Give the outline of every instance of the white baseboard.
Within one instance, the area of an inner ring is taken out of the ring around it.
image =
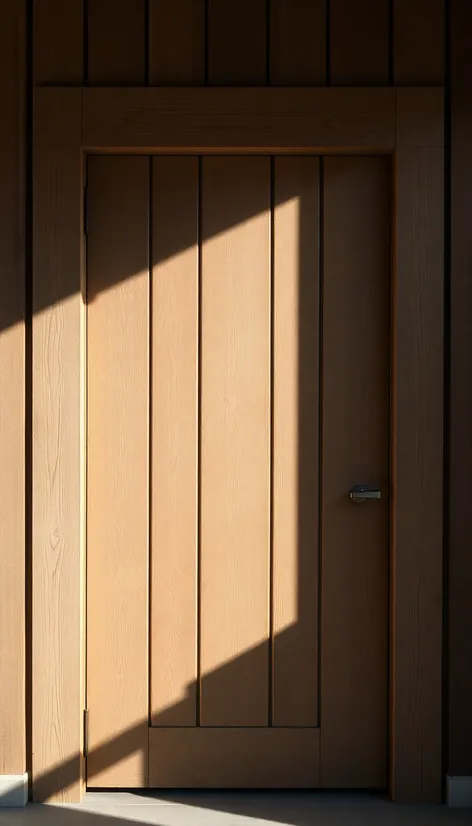
[[[28,773],[17,775],[0,775],[0,808],[7,807],[22,807],[26,806],[28,799]]]
[[[468,808],[472,807],[472,776],[447,776],[447,801],[450,808]]]

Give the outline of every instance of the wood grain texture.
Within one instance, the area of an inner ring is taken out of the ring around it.
[[[274,276],[273,477],[273,724],[277,726],[316,726],[318,722],[318,583],[319,427],[319,162],[317,158],[279,158],[274,161]]]
[[[270,84],[276,86],[294,86],[325,85],[326,79],[326,0],[271,0],[270,9]]]
[[[34,4],[33,13],[34,30],[33,35],[34,65],[33,73],[35,85],[55,84],[60,85],[82,85],[84,72],[83,61],[83,21],[84,17],[83,0],[49,0],[42,0]]]
[[[92,84],[109,85],[139,85],[146,83],[146,50],[145,46],[146,26],[145,14],[146,10],[145,0],[92,0],[88,5],[88,82]]]
[[[270,180],[268,158],[204,158],[203,163],[202,200],[201,486],[201,721],[204,726],[260,726],[268,724],[268,681],[269,523],[270,451]]]
[[[203,85],[205,81],[205,0],[173,0],[172,4],[165,0],[150,0],[149,12],[149,82],[153,85],[172,86]]]
[[[172,729],[151,729],[149,733],[150,787],[187,788],[251,788],[256,789],[319,788],[319,765],[320,729],[232,728],[191,728],[178,730]]]
[[[445,142],[444,117],[444,89],[440,86],[430,88],[398,88],[397,93],[397,147],[407,146],[442,147]]]
[[[198,436],[197,429],[198,329],[198,160],[194,158],[155,158],[153,162],[153,230],[151,246],[153,257],[152,306],[152,454],[151,643],[151,720],[153,725],[195,725],[197,716],[196,699],[197,661],[197,471]]]
[[[470,77],[472,73],[472,53],[470,41],[472,26],[472,5],[466,0],[455,0],[451,8],[451,82],[452,86],[451,139],[451,212],[452,218],[451,261],[450,423],[449,536],[449,724],[449,756],[448,773],[453,776],[472,776],[472,705],[470,701],[472,694],[472,616],[470,596],[472,592],[472,526],[469,516],[469,490],[472,459],[472,329],[469,316],[472,303],[472,235],[470,231],[470,195],[472,191],[472,166],[470,162],[470,149],[472,141],[472,111],[470,101]]]
[[[81,426],[81,364],[83,343],[82,260],[82,163],[78,133],[77,145],[51,148],[35,143],[33,194],[33,300],[32,345],[33,349],[32,470],[32,617],[34,632],[32,643],[32,706],[33,796],[36,801],[52,800],[62,802],[79,800],[83,791],[82,730],[83,701],[81,675],[82,658],[81,639],[83,509],[81,472],[84,447]],[[80,109],[80,93],[70,93],[62,111],[63,120],[75,123]]]
[[[0,264],[0,418],[0,709],[0,775],[23,774],[26,770],[25,719],[25,414],[25,199],[25,2],[16,0],[3,9],[0,33],[0,109],[2,113],[2,127],[0,135]]]
[[[391,654],[393,667],[393,712],[391,749],[392,788],[394,799],[400,802],[441,802],[442,608],[443,420],[443,291],[444,157],[441,148],[402,148],[397,155],[396,179],[397,201],[397,250],[395,300],[395,352],[394,447],[392,573],[394,588],[391,600],[394,628]]]
[[[385,788],[387,780],[388,679],[389,410],[389,361],[391,181],[388,158],[324,158],[324,239],[323,318],[322,594],[321,681],[321,785],[327,788]],[[356,505],[349,500],[349,490],[358,483],[381,488],[382,500]]]
[[[439,85],[443,83],[444,77],[445,4],[445,0],[394,0],[394,83],[400,86],[414,85],[418,86]]]
[[[330,0],[330,82],[335,85],[363,85],[367,86],[387,85],[389,81],[389,0],[358,0],[353,4],[352,0]]]
[[[87,293],[88,309],[88,419],[87,444],[87,700],[89,712],[89,748],[87,762],[87,778],[89,787],[137,787],[147,785],[148,661],[149,454],[149,282],[148,237],[149,160],[145,158],[90,157],[88,163],[89,208]],[[102,759],[100,749],[107,745],[107,759]],[[125,731],[129,735],[126,744],[119,738]]]
[[[162,89],[83,89],[83,144],[86,149],[101,151],[106,148],[144,152],[163,151],[176,153],[183,150],[221,152],[293,152],[299,150],[314,152],[330,149],[340,153],[348,151],[393,151],[396,144],[396,93],[395,89],[336,89],[332,88],[304,89],[273,88],[259,89]]]
[[[264,86],[267,81],[266,52],[266,0],[227,0],[223,3],[219,0],[208,0],[208,39],[207,43],[208,63],[208,81],[209,85],[228,86]]]

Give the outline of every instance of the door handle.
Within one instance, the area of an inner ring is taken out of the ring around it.
[[[350,499],[354,502],[360,504],[364,503],[368,500],[377,500],[381,498],[381,491],[377,489],[370,488],[364,485],[355,485],[351,490],[349,494]]]

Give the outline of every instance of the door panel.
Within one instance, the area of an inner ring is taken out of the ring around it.
[[[121,157],[89,158],[88,313],[88,532],[87,683],[89,714],[88,786],[251,787],[385,787],[387,778],[388,644],[390,249],[390,162],[381,157]],[[379,487],[383,498],[360,505],[349,500],[349,490],[358,483]]]
[[[152,236],[151,247],[153,259],[152,296],[152,422],[151,445],[152,510],[151,519],[151,720],[153,725],[195,725],[197,720],[197,535],[198,373],[198,158],[156,158],[152,159]]]
[[[278,726],[316,726],[318,722],[318,600],[319,396],[319,158],[274,158],[274,246],[273,421],[273,725]]]
[[[149,296],[148,217],[149,159],[127,157],[91,157],[88,168],[90,203],[88,243],[88,351],[87,584],[87,654],[88,670],[87,697],[90,710],[88,774],[89,786],[142,786],[147,784],[148,650],[148,619],[149,365]]]
[[[204,158],[203,163],[202,194],[202,270],[201,457],[201,723],[205,726],[263,726],[268,724],[270,484],[270,171],[268,158]]]
[[[389,158],[324,158],[323,280],[323,353],[322,636],[321,641],[322,787],[387,787],[388,676],[389,407],[390,209],[391,198]],[[368,484],[382,489],[382,499],[357,505],[349,501],[349,489],[356,484]]]
[[[293,788],[312,788],[318,785],[319,771],[319,748],[320,730],[316,728],[256,728],[195,727],[182,729],[150,729],[150,786],[169,788],[272,788],[276,789]]]

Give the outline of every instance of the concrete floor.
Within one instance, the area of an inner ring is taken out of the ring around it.
[[[155,826],[268,826],[272,824],[292,826],[420,826],[425,823],[429,826],[472,826],[472,810],[451,810],[444,806],[397,806],[377,796],[362,794],[228,792],[224,793],[191,792],[187,793],[148,794],[144,793],[88,793],[80,805],[71,806],[29,805],[24,809],[0,809],[0,826],[91,826],[126,826],[131,823],[151,824]]]

